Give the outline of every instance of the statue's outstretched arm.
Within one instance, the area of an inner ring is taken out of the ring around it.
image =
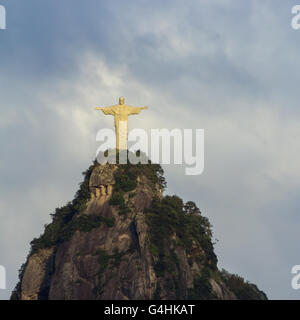
[[[104,111],[102,112],[106,115],[115,115],[115,113],[114,106],[112,107],[97,107],[94,109]]]
[[[146,107],[132,107],[131,112],[130,110],[130,114],[138,114],[142,111],[140,110],[145,110],[149,108],[145,106]]]

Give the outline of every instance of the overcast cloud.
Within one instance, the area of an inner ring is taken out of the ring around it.
[[[50,222],[50,213],[72,199],[81,179],[81,174],[94,159],[97,146],[95,139],[97,131],[104,127],[113,128],[113,120],[93,110],[96,105],[113,105],[122,94],[130,105],[150,106],[137,120],[130,118],[130,128],[205,128],[205,172],[200,176],[185,176],[182,166],[164,166],[169,188],[166,193],[175,193],[187,200],[194,200],[213,225],[214,236],[219,240],[216,247],[220,267],[239,274],[257,285],[272,299],[299,299],[300,293],[291,288],[291,267],[299,263],[300,151],[299,73],[300,32],[291,28],[291,9],[296,1],[264,0],[243,1],[239,0],[164,1],[146,0],[111,1],[31,0],[1,0],[7,11],[7,30],[0,30],[0,219],[0,264],[7,268],[8,290],[0,290],[0,299],[7,299],[16,283],[18,270],[28,254],[30,241],[43,231],[43,225]]]

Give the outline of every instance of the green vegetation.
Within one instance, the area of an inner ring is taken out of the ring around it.
[[[162,168],[159,164],[152,164],[150,160],[148,160],[148,163],[144,164],[139,163],[137,164],[131,164],[129,160],[126,165],[119,165],[119,169],[116,171],[115,176],[116,186],[115,184],[116,192],[120,190],[125,191],[123,192],[128,192],[135,189],[137,185],[137,175],[144,175],[149,181],[153,188],[157,183],[160,188],[164,190],[167,186],[166,181],[164,177],[164,172]],[[140,154],[140,150],[135,153],[139,156]],[[127,158],[129,154],[128,151]]]
[[[123,257],[127,252],[119,252],[118,248],[115,248],[112,255],[107,254],[106,251],[102,250],[103,249],[98,249],[94,255],[99,257],[98,258],[97,260],[100,266],[97,274],[98,276],[98,285],[95,286],[93,290],[94,294],[97,296],[101,295],[103,293],[103,289],[110,278],[104,283],[101,284],[103,273],[107,270],[108,266],[113,266],[111,267],[118,268],[120,265],[121,261]]]
[[[99,226],[104,223],[106,226],[111,227],[114,225],[114,219],[111,219],[100,216],[94,215],[90,215],[82,214],[81,216],[75,217],[67,223],[62,225],[55,223],[50,224],[45,227],[45,231],[43,235],[39,238],[35,239],[31,242],[32,246],[32,252],[35,252],[39,249],[43,248],[47,248],[62,242],[69,240],[77,230],[83,232],[88,232],[95,228],[101,227]]]
[[[84,177],[84,181],[80,185],[80,187],[75,196],[74,200],[61,208],[57,208],[54,214],[51,215],[53,219],[52,223],[45,225],[45,231],[39,238],[35,238],[31,243],[31,255],[41,248],[48,248],[70,239],[77,230],[83,232],[88,232],[95,228],[97,228],[103,223],[110,227],[114,226],[114,220],[95,215],[88,215],[84,214],[87,202],[90,198],[89,181],[93,169],[97,166],[96,160],[94,163],[87,171],[83,173]]]
[[[118,191],[120,192],[113,193],[113,194],[109,202],[109,204],[115,206],[119,206],[119,215],[124,215],[131,211],[130,210],[128,206],[125,204],[124,193],[123,191]]]
[[[134,165],[128,164],[126,165],[120,165],[114,176],[115,179],[115,183],[114,188],[115,192],[123,191],[124,192],[128,192],[134,190],[137,186],[137,175],[138,173]]]
[[[23,264],[22,265],[18,272],[18,278],[19,280],[16,286],[11,295],[10,300],[21,300],[21,279],[23,278],[27,264],[27,262]]]
[[[123,257],[127,252],[119,252],[118,248],[115,248],[112,255],[108,255],[104,250],[98,249],[94,255],[99,257],[98,258],[97,260],[100,266],[100,268],[98,272],[98,276],[100,280],[102,276],[106,269],[107,269],[108,265],[110,265],[116,268],[118,268],[120,265],[121,261]]]
[[[113,193],[113,194],[109,202],[110,205],[120,206],[124,206],[125,204],[124,196],[124,192],[120,191],[120,192]]]
[[[137,187],[137,172],[134,168],[134,166],[129,164],[130,165],[121,165],[116,171],[114,175],[115,181],[114,189],[113,190],[113,194],[109,202],[110,205],[119,206],[119,215],[126,215],[130,210],[125,201],[124,196],[125,192],[129,192],[133,190]]]
[[[159,283],[157,283],[157,286],[153,294],[152,299],[153,300],[161,300],[161,295],[160,297],[161,293],[161,289]]]
[[[189,289],[188,292],[188,299],[193,300],[206,300],[217,299],[217,296],[213,293],[211,283],[210,285],[211,271],[206,267],[202,269],[201,275],[200,275],[194,279],[193,288]]]
[[[206,264],[213,270],[217,270],[217,258],[213,250],[211,226],[207,218],[202,216],[198,208],[192,201],[184,205],[182,199],[176,196],[165,196],[162,201],[155,199],[152,204],[152,207],[146,211],[148,211],[146,216],[149,227],[150,234],[151,250],[153,254],[159,257],[156,268],[160,275],[164,273],[168,260],[175,261],[175,255],[173,254],[167,255],[165,247],[170,247],[169,243],[172,235],[176,233],[178,240],[178,245],[182,246],[186,249],[187,253],[190,253],[194,242],[204,250],[206,259]]]
[[[99,270],[97,274],[99,279],[101,279],[102,276],[106,269],[107,269],[111,256],[107,255],[105,251],[100,249],[98,249],[95,254],[96,256],[97,254],[98,258],[97,260],[100,266]]]
[[[212,235],[211,226],[207,218],[202,216],[200,211],[193,202],[183,203],[182,199],[177,196],[165,196],[162,200],[154,198],[151,208],[147,209],[146,220],[149,227],[149,234],[150,248],[155,260],[154,269],[158,278],[165,278],[167,287],[173,292],[177,299],[186,299],[180,287],[180,267],[179,260],[175,251],[175,247],[182,246],[189,255],[194,245],[201,247],[204,251],[203,260],[199,261],[204,266],[203,273],[199,277],[195,279],[194,288],[189,290],[188,295],[190,299],[202,299],[205,297],[212,298],[212,289],[209,280],[209,275],[217,270],[217,258],[214,252],[212,241]],[[158,297],[159,292],[155,292],[155,297]],[[173,237],[176,233],[176,244]],[[173,250],[172,241],[175,246]]]
[[[260,291],[255,284],[250,283],[246,281],[241,277],[235,274],[231,274],[227,272],[227,271],[223,269],[221,273],[222,280],[223,280],[226,285],[229,289],[229,290],[233,292],[239,300],[267,300],[267,297],[264,292]]]
[[[131,211],[125,202],[124,195],[125,193],[130,192],[128,197],[130,199],[136,196],[136,192],[134,192],[137,186],[137,176],[145,176],[148,180],[152,189],[156,192],[156,185],[163,189],[167,186],[163,175],[163,170],[160,165],[154,165],[149,162],[148,164],[138,164],[134,165],[129,163],[125,165],[120,165],[114,174],[115,183],[112,196],[110,200],[109,204],[115,206],[119,206],[119,214],[124,215]]]
[[[158,247],[154,244],[152,242],[151,247],[151,252],[154,256],[158,257],[159,255],[159,251]]]
[[[133,192],[129,194],[129,199],[134,198],[136,196],[136,192]]]

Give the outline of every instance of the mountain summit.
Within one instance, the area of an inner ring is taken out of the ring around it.
[[[43,234],[31,242],[31,249],[26,262],[21,268],[19,275],[20,279],[10,299],[25,300],[102,300],[113,299],[117,300],[180,299],[220,299],[224,300],[245,299],[267,299],[266,295],[253,284],[246,282],[240,277],[217,268],[217,259],[213,247],[211,226],[207,218],[203,216],[193,201],[185,203],[177,196],[163,196],[163,191],[166,186],[162,168],[158,165],[150,164],[127,165],[113,164],[100,165],[96,161],[84,174],[84,179],[73,201],[61,208],[55,210],[52,223],[47,225]]]

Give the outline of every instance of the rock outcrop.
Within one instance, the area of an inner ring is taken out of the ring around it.
[[[163,197],[162,193],[165,183],[160,165],[101,165],[94,163],[85,174],[85,179],[73,201],[53,214],[53,222],[47,226],[43,235],[39,238],[32,241],[32,249],[20,272],[20,281],[12,295],[12,299],[30,300],[117,299],[125,300],[144,299],[266,299],[265,294],[254,285],[244,282],[242,278],[219,271],[211,240],[211,231],[209,223],[192,201],[185,204],[176,196]]]

